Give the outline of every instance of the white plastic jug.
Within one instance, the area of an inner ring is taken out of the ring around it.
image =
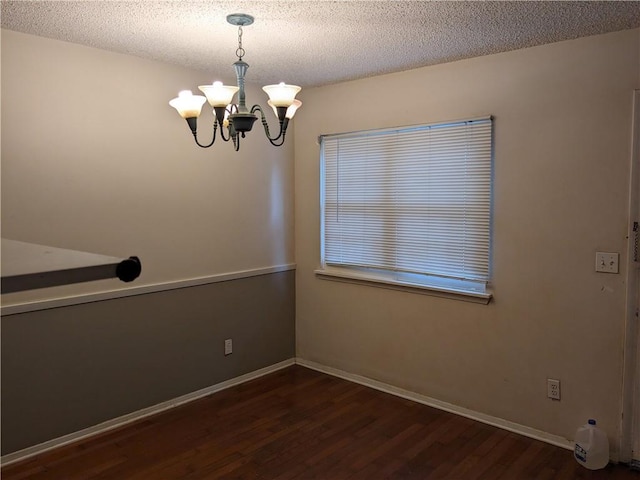
[[[588,423],[578,428],[575,437],[575,445],[574,456],[578,463],[591,470],[603,469],[609,462],[609,444],[607,436],[605,432],[597,427],[595,420],[589,418]]]

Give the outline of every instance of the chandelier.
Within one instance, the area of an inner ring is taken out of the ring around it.
[[[236,152],[240,147],[240,138],[244,138],[246,133],[250,131],[258,117],[255,113],[259,113],[266,137],[273,146],[281,146],[284,142],[288,123],[302,103],[295,98],[301,87],[282,83],[262,87],[269,97],[268,104],[273,110],[279,121],[279,133],[272,138],[262,106],[255,104],[248,110],[245,98],[245,76],[249,65],[241,59],[245,54],[242,44],[242,27],[250,25],[254,22],[254,18],[246,14],[238,13],[227,16],[227,22],[238,27],[238,47],[236,51],[237,60],[233,65],[237,79],[237,86],[226,86],[217,80],[212,84],[198,87],[206,96],[195,95],[189,90],[180,91],[178,96],[169,102],[187,122],[197,145],[203,148],[211,147],[215,143],[218,127],[223,141],[232,140]],[[206,100],[213,108],[215,117],[213,125],[213,138],[209,144],[201,144],[197,137],[197,121]],[[232,103],[232,99],[238,92],[238,103]]]

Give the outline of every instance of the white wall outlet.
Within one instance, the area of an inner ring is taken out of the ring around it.
[[[596,259],[595,268],[596,272],[612,273],[619,274],[619,253],[596,252]]]
[[[224,342],[224,355],[229,355],[233,353],[233,348],[232,339],[226,339]]]
[[[560,380],[554,379],[547,379],[547,394],[548,398],[555,400],[560,400],[561,396],[560,395]]]

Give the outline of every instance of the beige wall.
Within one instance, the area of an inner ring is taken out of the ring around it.
[[[589,418],[596,418],[615,443],[619,433],[625,309],[625,287],[632,90],[640,87],[640,30],[633,30],[554,44],[303,91],[305,110],[314,113],[297,119],[295,153],[297,296],[297,355],[301,358],[387,383],[466,408],[568,438]],[[315,140],[319,134],[470,118],[488,114],[495,116],[495,160],[493,274],[494,301],[487,306],[446,299],[317,279],[312,271],[319,266],[319,148]],[[619,275],[594,273],[595,251],[620,252],[622,269]],[[562,380],[562,401],[546,399],[546,378]]]
[[[209,83],[218,75],[231,84],[235,81],[232,64],[218,66],[217,72],[197,72],[133,57],[5,30],[2,32],[2,233],[4,237],[122,257],[140,256],[144,271],[135,286],[293,263],[293,141],[281,148],[270,147],[259,125],[244,141],[238,154],[228,143],[201,150],[194,143],[187,125],[167,103],[182,89],[197,90],[197,85]],[[82,292],[123,288],[118,280],[113,280],[2,297],[4,305],[28,298],[54,297]],[[210,140],[210,107],[205,107],[200,125],[202,142]],[[253,85],[247,91],[248,103],[266,102],[266,95]]]

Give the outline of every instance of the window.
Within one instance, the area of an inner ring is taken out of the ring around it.
[[[491,297],[485,290],[490,277],[491,250],[492,160],[492,121],[491,117],[450,123],[321,136],[321,254],[322,268],[316,272],[320,275],[413,288],[426,289],[451,295],[461,295],[487,303]]]

